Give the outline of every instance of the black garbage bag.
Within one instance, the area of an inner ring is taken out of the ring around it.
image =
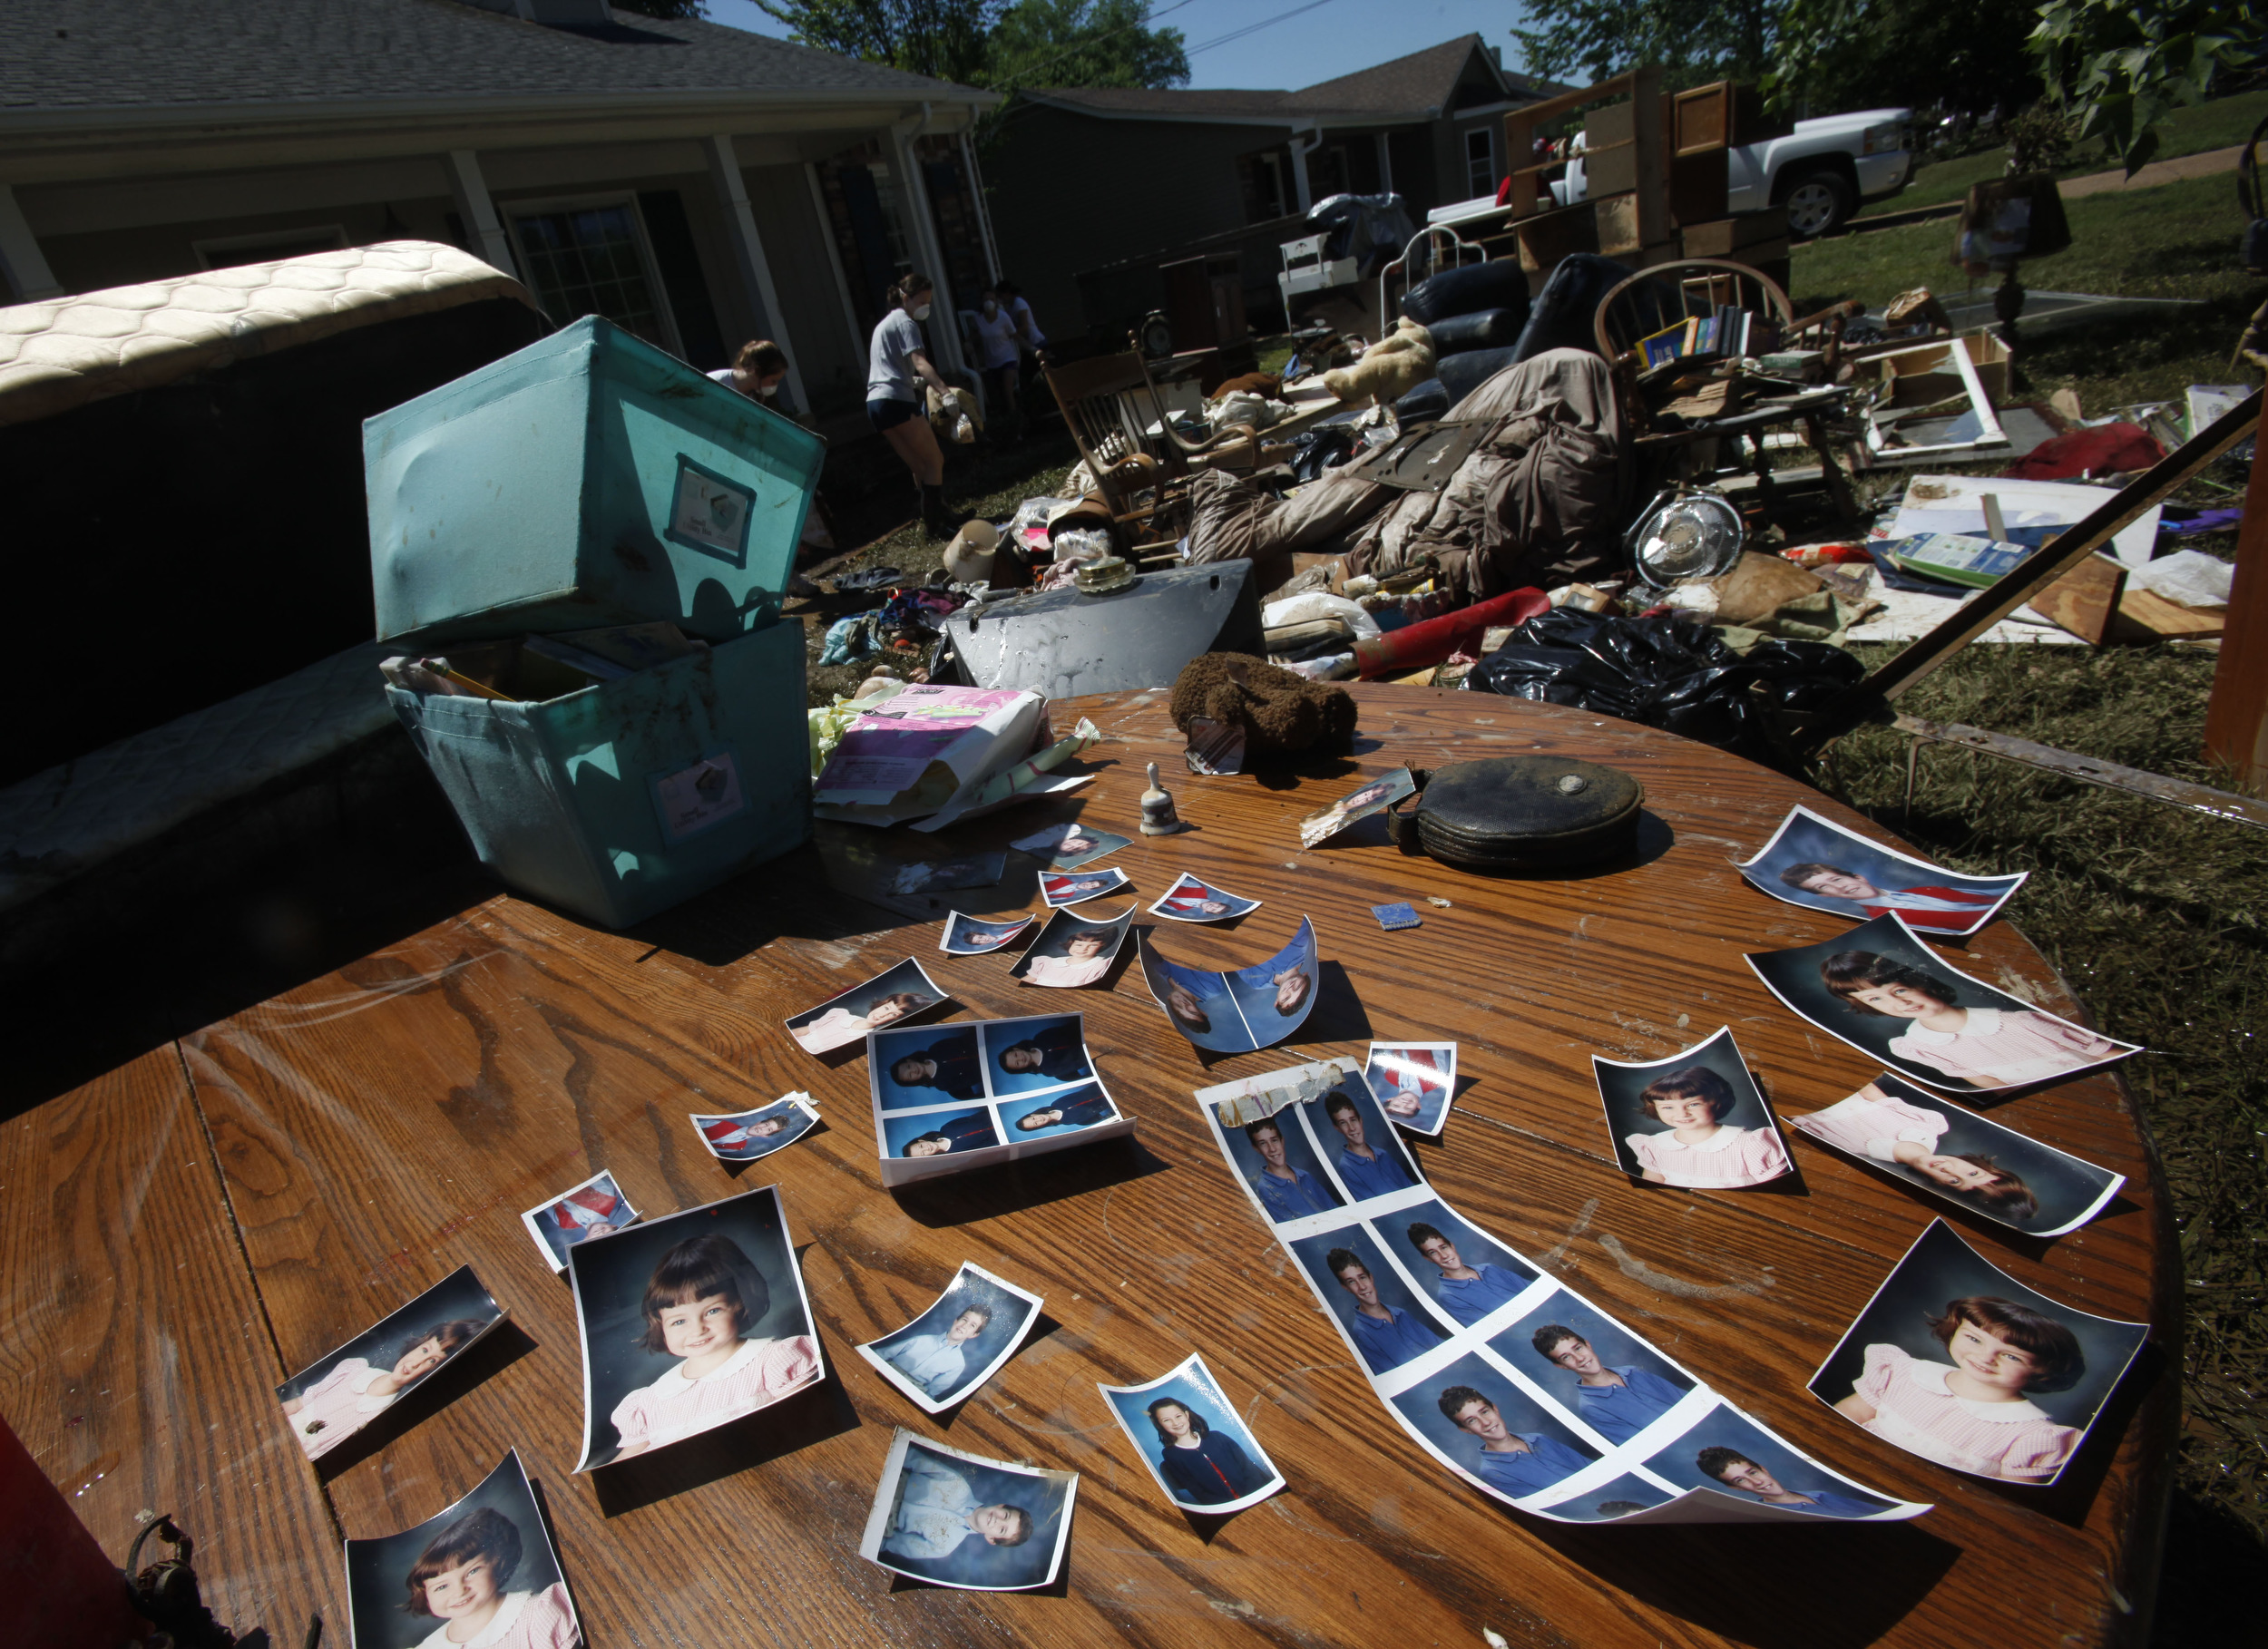
[[[1773,766],[1791,766],[1780,717],[1788,713],[1819,709],[1861,678],[1864,668],[1854,656],[1831,644],[1768,637],[1745,655],[1736,653],[1703,622],[1682,613],[1623,619],[1561,607],[1520,625],[1503,647],[1481,659],[1464,678],[1464,688],[1573,706],[1677,734]]]
[[[1289,463],[1297,483],[1318,481],[1325,472],[1348,463],[1354,454],[1355,430],[1350,425],[1334,424],[1310,429],[1295,437]]]
[[[1310,225],[1327,235],[1324,250],[1326,260],[1353,258],[1358,260],[1358,274],[1363,279],[1375,278],[1380,269],[1401,255],[1407,241],[1416,233],[1402,197],[1396,192],[1364,196],[1344,194],[1332,196],[1315,203],[1307,213]]]

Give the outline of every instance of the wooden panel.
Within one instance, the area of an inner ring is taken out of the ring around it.
[[[278,1644],[298,1644],[311,1612],[322,1608],[343,1631],[343,1575],[334,1524],[276,1404],[277,1355],[233,1232],[220,1181],[175,1049],[169,1044],[0,1126],[0,1185],[7,1188],[10,1216],[0,1227],[0,1410],[115,1564],[151,1514],[171,1514],[195,1539],[204,1598],[219,1618],[241,1634],[264,1626]]]
[[[1733,141],[1734,83],[1719,82],[1674,93],[1670,127],[1670,139],[1675,154],[1682,155],[1710,149],[1722,149]]]
[[[1685,223],[1682,229],[1686,257],[1724,257],[1746,261],[1751,255],[1747,249],[1772,242],[1784,242],[1787,239],[1785,207],[1776,207],[1767,210],[1710,221]],[[1777,255],[1785,256],[1784,245]]]
[[[2239,782],[2255,787],[2268,785],[2268,464],[2256,457],[2252,468],[2235,560],[2236,571],[2204,732],[2207,756],[2231,769]]]
[[[2072,571],[2035,596],[2029,605],[2055,624],[2090,644],[2099,645],[2104,639],[2119,608],[2126,577],[2126,567],[2109,555],[2098,552],[2079,562]]]

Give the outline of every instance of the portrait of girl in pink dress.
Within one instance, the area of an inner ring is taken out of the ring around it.
[[[1835,953],[1821,965],[1820,980],[1830,994],[1862,1014],[1907,1020],[1906,1028],[1886,1044],[1885,1057],[1915,1068],[1921,1079],[1987,1090],[2031,1084],[2071,1074],[2131,1051],[2130,1048],[2046,1012],[2019,1007],[1960,1007],[1958,988],[1929,971],[1876,952],[1854,950]]]
[[[438,1622],[416,1649],[574,1649],[582,1640],[563,1580],[538,1589],[511,1589],[511,1583],[523,1566],[525,1544],[515,1522],[494,1507],[483,1507],[455,1520],[435,1537],[408,1571],[405,1613]]]
[[[2083,1429],[2059,1424],[2032,1401],[2030,1396],[2067,1390],[2087,1372],[2077,1339],[2063,1322],[2015,1302],[1989,1295],[1950,1300],[1942,1315],[1929,1319],[1932,1335],[1945,1349],[1945,1361],[1917,1358],[1893,1343],[1867,1344],[1863,1373],[1834,1408],[1872,1433],[1923,1458],[1977,1476],[2043,1484],[2058,1476],[2085,1433]]]
[[[1725,1188],[1758,1185],[1788,1173],[1790,1166],[1784,1147],[1773,1127],[1740,1127],[1721,1121],[1736,1108],[1738,1100],[1725,1078],[1705,1066],[1694,1066],[1656,1079],[1638,1094],[1639,1109],[1662,1130],[1633,1132],[1624,1137],[1645,1181],[1690,1188]]]

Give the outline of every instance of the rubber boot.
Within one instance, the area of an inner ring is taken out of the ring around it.
[[[933,541],[952,539],[970,517],[953,512],[947,503],[943,486],[922,486],[922,514],[926,536]]]

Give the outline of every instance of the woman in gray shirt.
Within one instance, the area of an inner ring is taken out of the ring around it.
[[[949,388],[927,358],[925,339],[919,325],[931,312],[933,283],[926,276],[913,271],[890,289],[893,306],[875,329],[871,339],[866,405],[867,420],[907,464],[919,487],[924,527],[932,538],[951,538],[962,523],[953,518],[943,499],[943,455],[924,410],[924,384],[945,395]]]

